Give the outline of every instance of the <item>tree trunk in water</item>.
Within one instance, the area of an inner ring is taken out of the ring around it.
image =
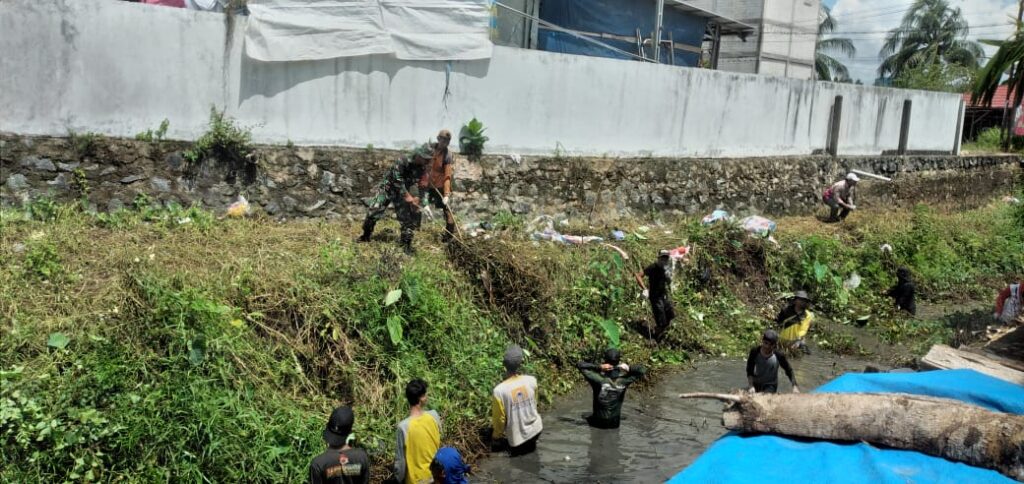
[[[697,393],[679,395],[683,398],[714,398],[731,403],[723,412],[723,423],[727,428],[744,432],[771,433],[818,439],[866,442],[901,449],[912,450],[994,470],[1017,480],[1024,481],[1024,416],[993,412],[980,407],[953,400],[905,394],[836,393],[792,394],[722,394]]]

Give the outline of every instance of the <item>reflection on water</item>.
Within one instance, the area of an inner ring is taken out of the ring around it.
[[[544,431],[538,443],[537,452],[527,456],[513,458],[497,453],[478,464],[474,470],[474,482],[520,483],[525,482],[582,483],[661,482],[674,475],[694,460],[715,440],[726,432],[721,425],[722,403],[710,400],[679,400],[676,395],[685,392],[715,392],[732,391],[746,386],[745,362],[740,360],[718,360],[697,363],[693,369],[667,376],[642,391],[630,390],[623,405],[621,428],[612,430],[590,429],[584,418],[590,411],[589,387],[562,398],[554,407],[544,412]],[[801,389],[807,392],[845,372],[861,372],[868,363],[863,360],[827,355],[812,355],[791,360]],[[789,391],[791,386],[780,371],[780,391]]]

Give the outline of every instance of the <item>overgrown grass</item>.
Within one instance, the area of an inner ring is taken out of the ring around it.
[[[659,366],[677,364],[697,355],[741,355],[753,344],[785,293],[803,287],[814,294],[818,312],[842,322],[866,311],[877,315],[868,327],[893,343],[949,341],[953,333],[939,320],[913,320],[894,315],[879,293],[893,283],[895,267],[906,264],[914,271],[924,302],[988,298],[1008,274],[1024,272],[1022,209],[1000,203],[961,214],[938,213],[923,206],[909,212],[861,213],[842,225],[823,225],[806,217],[780,220],[778,244],[752,239],[732,226],[705,227],[686,219],[618,243],[629,259],[606,246],[567,247],[527,241],[519,217],[497,217],[504,230],[496,247],[549,283],[535,289],[527,328],[519,305],[501,304],[518,282],[535,280],[511,268],[507,285],[493,279],[488,290],[464,259],[435,245],[430,231],[418,235],[419,255],[409,259],[388,243],[350,244],[358,228],[323,222],[280,224],[261,219],[221,220],[199,208],[161,207],[142,197],[129,210],[99,215],[44,200],[0,214],[0,446],[0,482],[65,480],[188,481],[303,481],[309,459],[320,451],[323,419],[340,402],[356,406],[356,435],[380,465],[391,461],[393,425],[406,414],[401,385],[416,376],[431,384],[431,405],[445,416],[445,440],[471,452],[481,448],[478,430],[487,423],[490,388],[501,378],[500,359],[505,345],[514,340],[529,350],[527,371],[539,376],[545,401],[579,383],[570,363],[594,356],[608,343],[609,324],[617,327],[627,361]],[[633,277],[662,248],[691,244],[694,258],[678,272],[673,293],[678,317],[663,342],[656,344],[641,336],[650,312]],[[857,352],[854,341],[824,334],[837,351]],[[46,344],[51,334],[60,332],[71,340],[63,347]],[[863,283],[850,291],[842,284],[856,270]],[[401,298],[387,306],[385,296],[401,288]],[[882,253],[880,244],[892,245],[892,254]]]

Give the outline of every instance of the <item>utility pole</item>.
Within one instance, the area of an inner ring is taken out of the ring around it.
[[[1015,93],[1010,92],[1010,88],[1011,84],[1008,83],[1007,87],[1006,100],[1004,101],[1002,126],[1004,133],[1004,137],[1002,141],[1002,147],[1004,151],[1009,151],[1011,140],[1013,136],[1014,122],[1016,116],[1008,116],[1008,108],[1019,96]],[[1018,0],[1018,12],[1016,22],[1016,34],[1017,38],[1021,35],[1022,19],[1024,19],[1024,0]],[[1013,80],[1016,73],[1024,67],[1019,60],[1010,70],[1009,79]],[[1014,102],[1013,107],[1014,115],[1019,108]]]
[[[655,63],[660,63],[660,47],[662,35],[664,0],[657,0],[656,5],[656,15],[655,28],[652,42],[654,50],[654,59]]]

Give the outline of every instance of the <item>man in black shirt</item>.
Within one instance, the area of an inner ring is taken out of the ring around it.
[[[309,484],[369,484],[370,465],[367,454],[361,449],[350,447],[347,442],[354,422],[354,415],[351,408],[343,406],[334,409],[323,433],[323,437],[328,447],[324,452],[313,459],[310,464],[309,479]]]
[[[912,315],[916,315],[915,288],[914,282],[912,282],[910,270],[905,267],[901,267],[896,271],[897,279],[897,284],[888,290],[886,295],[894,299],[894,302],[897,308],[906,311]]]
[[[620,362],[620,350],[613,348],[608,348],[604,354],[603,363],[599,365],[582,361],[577,363],[577,367],[591,386],[593,393],[593,413],[587,419],[591,426],[598,428],[609,429],[619,428],[621,409],[628,386],[643,377],[646,371],[642,366],[636,365],[632,368],[628,365]]]
[[[776,393],[778,386],[778,370],[780,365],[792,384],[794,394],[800,392],[792,368],[784,354],[776,350],[780,336],[771,329],[764,331],[761,344],[750,351],[746,365],[746,371],[749,388],[751,392]]]
[[[668,328],[675,314],[669,295],[672,273],[672,269],[668,250],[660,250],[658,260],[644,268],[643,274],[649,280],[649,287],[645,285],[640,274],[636,274],[635,278],[643,289],[650,302],[655,323],[655,330],[653,334],[655,338],[660,338]]]

